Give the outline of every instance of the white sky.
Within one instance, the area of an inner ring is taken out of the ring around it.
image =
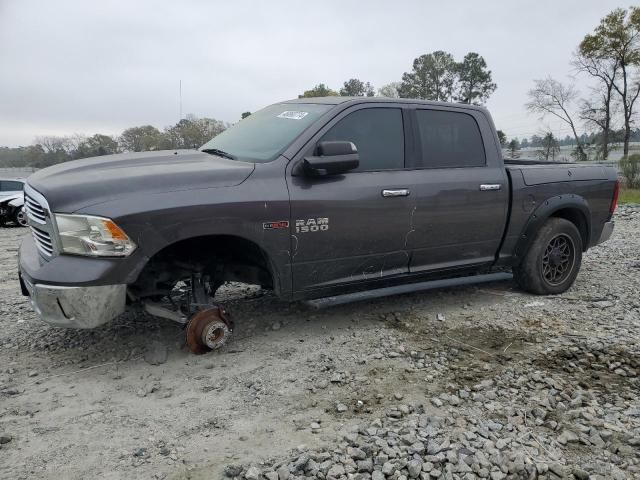
[[[345,80],[354,77],[373,83],[376,88],[401,78],[416,56],[438,50],[450,51],[458,61],[471,50],[485,57],[498,88],[487,104],[498,127],[511,136],[531,136],[547,125],[556,126],[556,122],[539,120],[525,111],[526,94],[534,79],[551,75],[562,81],[571,81],[571,55],[584,35],[591,32],[605,14],[623,4],[608,0],[543,0],[443,1],[411,0],[377,1],[331,0],[323,2],[227,0],[223,1],[142,1],[0,0],[0,145],[29,145],[37,135],[100,134],[117,134],[129,126],[151,124],[161,128],[175,123],[179,117],[178,86],[182,79],[184,112],[235,123],[244,111],[254,111],[273,102],[294,97],[322,81],[337,91]],[[586,94],[585,78],[576,78],[577,86]],[[569,131],[564,126],[554,131],[563,138]]]

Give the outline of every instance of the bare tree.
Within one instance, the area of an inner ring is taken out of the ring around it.
[[[579,117],[584,123],[586,127],[595,127],[600,131],[595,139],[597,159],[607,160],[610,152],[610,144],[614,142],[615,133],[613,119],[618,110],[613,102],[608,102],[606,97],[602,91],[594,90],[594,98],[582,99],[580,103]]]
[[[628,155],[634,109],[634,105],[640,94],[640,78],[636,78],[640,71],[640,7],[631,7],[628,10],[620,8],[614,10],[603,18],[592,34],[586,35],[580,44],[579,49],[586,56],[613,61],[619,63],[620,73],[619,78],[613,83],[613,87],[620,96],[623,109],[625,126],[624,139],[624,156]]]
[[[579,47],[572,63],[577,70],[593,77],[598,80],[598,87],[593,88],[594,100],[581,100],[580,117],[585,123],[597,126],[601,131],[601,147],[602,159],[606,160],[608,157],[611,140],[615,82],[620,69],[620,63],[615,59],[600,58]]]
[[[73,144],[72,139],[68,137],[54,136],[41,136],[36,138],[34,143],[41,145],[46,153],[68,152],[73,148]]]
[[[570,126],[576,142],[576,153],[579,160],[585,160],[586,156],[581,139],[577,133],[576,126],[572,113],[570,111],[578,95],[578,93],[572,85],[564,85],[560,82],[550,77],[543,80],[534,80],[535,86],[528,93],[530,101],[525,106],[530,112],[541,114],[542,118],[548,115],[554,116]]]

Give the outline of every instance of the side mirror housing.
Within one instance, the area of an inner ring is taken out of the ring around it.
[[[321,176],[342,174],[359,167],[359,157],[357,147],[352,142],[346,141],[326,141],[324,142],[319,142],[316,149],[318,156],[313,156],[305,157],[302,165],[304,174],[308,176]]]

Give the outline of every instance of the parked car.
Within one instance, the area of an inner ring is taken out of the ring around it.
[[[221,346],[228,338],[234,326],[223,308],[214,303],[215,291],[226,281],[248,282],[272,289],[279,298],[330,303],[431,287],[493,280],[513,276],[522,289],[535,294],[559,294],[570,288],[578,274],[583,252],[611,237],[618,190],[616,170],[605,166],[503,160],[497,134],[488,110],[476,106],[401,99],[328,97],[299,99],[276,104],[254,113],[196,150],[120,154],[64,163],[33,173],[24,189],[31,233],[20,248],[20,275],[23,291],[45,322],[63,327],[92,328],[111,320],[129,305],[141,305],[152,314],[186,324],[187,345],[197,354]]]
[[[4,227],[8,224],[15,224],[22,227],[27,227],[27,220],[26,213],[24,209],[24,194],[22,193],[17,194],[0,198],[0,226]]]
[[[25,180],[21,179],[4,179],[0,178],[0,199],[4,197],[9,196],[15,195],[23,192],[24,188]]]
[[[9,223],[13,223],[22,226],[27,226],[26,215],[23,208],[24,202],[24,197],[23,192],[25,181],[21,179],[0,179],[0,226],[5,226]]]

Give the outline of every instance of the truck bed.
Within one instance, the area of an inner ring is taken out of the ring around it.
[[[575,163],[568,163],[548,162],[533,160],[505,160],[505,167],[509,173],[514,173],[516,170],[521,172],[525,185],[529,186],[568,181],[590,181],[607,180],[609,176],[606,165],[592,164],[588,165]]]
[[[585,250],[596,243],[600,237],[604,225],[611,217],[610,207],[615,183],[615,172],[609,167],[597,164],[547,162],[531,160],[505,160],[505,169],[509,178],[511,191],[511,207],[509,211],[504,240],[499,256],[502,259],[520,255],[517,245],[529,226],[537,222],[532,216],[535,211],[540,218],[546,218],[545,209],[555,209],[554,204],[562,204],[563,208],[572,208],[583,213],[573,218],[585,232],[587,239],[583,247]]]

